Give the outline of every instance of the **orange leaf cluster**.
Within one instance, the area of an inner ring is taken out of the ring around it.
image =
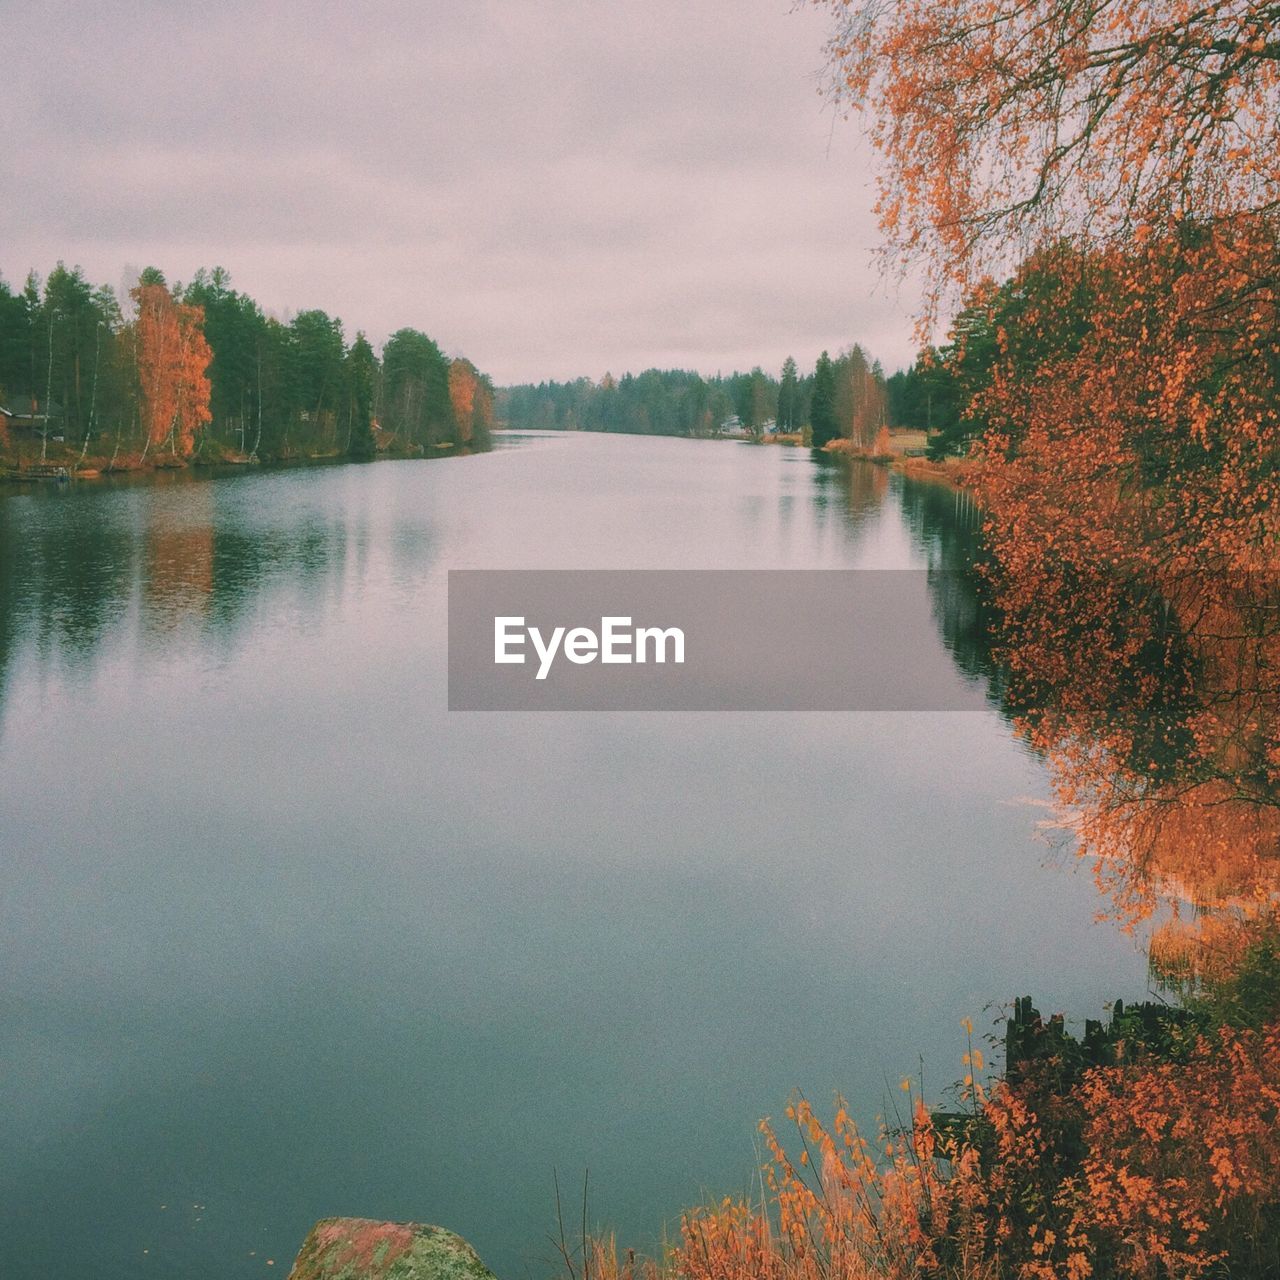
[[[203,308],[177,302],[162,283],[139,285],[130,292],[138,307],[134,331],[147,449],[169,443],[174,455],[185,457],[191,453],[196,429],[211,421],[211,384],[206,373],[213,356],[203,332]]]
[[[1026,298],[1017,330],[1004,334],[993,378],[971,410],[989,424],[976,484],[986,511],[995,599],[1005,619],[1000,640],[1023,730],[1050,762],[1062,808],[1122,914],[1136,919],[1164,899],[1247,921],[1280,905],[1280,507],[1280,245],[1266,221],[1242,221],[1148,242],[1140,250],[1081,253],[1060,247],[1033,257],[1019,274]]]
[[[1189,216],[1208,219],[1274,208],[1280,198],[1280,45],[1272,0],[1103,0],[1085,5],[1043,0],[811,0],[834,14],[836,26],[828,47],[836,100],[874,113],[873,138],[890,162],[882,177],[879,211],[891,248],[910,258],[928,257],[937,269],[935,287],[968,282],[1046,237],[1085,235],[1095,243],[1127,243]]]
[[[448,387],[460,444],[471,443],[478,427],[486,431],[492,427],[494,414],[493,395],[490,384],[469,360],[459,357],[450,362],[448,372]]]

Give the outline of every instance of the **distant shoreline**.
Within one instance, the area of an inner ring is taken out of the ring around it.
[[[0,491],[71,482],[151,477],[164,472],[231,474],[235,472],[290,467],[323,466],[386,460],[437,459],[488,451],[443,444],[427,448],[386,445],[370,459],[358,459],[344,452],[333,451],[254,457],[217,448],[197,452],[185,459],[160,451],[144,460],[136,454],[118,456],[85,454],[82,459],[80,449],[61,443],[52,443],[41,461],[37,444],[32,450],[8,450],[0,453]]]

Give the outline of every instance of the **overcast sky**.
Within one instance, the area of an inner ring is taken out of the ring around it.
[[[127,266],[160,265],[172,282],[216,263],[273,314],[321,307],[377,341],[404,324],[427,330],[449,354],[465,353],[501,383],[675,366],[727,372],[759,363],[775,371],[789,352],[806,368],[821,350],[859,341],[892,368],[910,359],[913,293],[881,281],[874,263],[873,154],[853,121],[837,120],[819,93],[827,17],[780,0],[380,0],[341,4],[208,0],[204,3],[0,3],[6,48],[0,91],[0,271],[14,285],[34,266],[43,274],[60,258],[117,287]]]

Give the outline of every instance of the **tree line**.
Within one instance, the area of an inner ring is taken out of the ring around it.
[[[371,457],[378,451],[410,455],[438,449],[487,446],[496,400],[491,380],[464,357],[448,358],[434,339],[414,328],[398,329],[377,354],[362,331],[348,342],[341,319],[311,308],[284,320],[268,314],[249,294],[235,290],[225,268],[201,269],[188,284],[169,284],[157,268],[146,268],[134,286],[121,292],[89,282],[81,268],[58,263],[43,281],[33,271],[17,291],[0,278],[0,408],[0,446],[62,460],[73,454],[118,466],[143,465],[150,459],[280,459],[327,456]]]
[[[580,430],[709,438],[738,432],[759,440],[768,432],[808,436],[815,448],[841,436],[862,447],[870,447],[888,415],[887,383],[881,365],[855,344],[833,358],[824,350],[811,373],[801,374],[794,358],[788,357],[776,377],[757,366],[749,372],[705,377],[693,371],[652,369],[616,378],[607,373],[598,383],[586,377],[571,381],[509,386],[498,392],[498,414],[509,426],[530,429]]]

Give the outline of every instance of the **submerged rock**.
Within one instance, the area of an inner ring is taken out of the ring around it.
[[[334,1218],[318,1221],[305,1240],[294,1263],[289,1280],[495,1280],[471,1245],[459,1236],[440,1227],[410,1223],[395,1223],[355,1218]]]

